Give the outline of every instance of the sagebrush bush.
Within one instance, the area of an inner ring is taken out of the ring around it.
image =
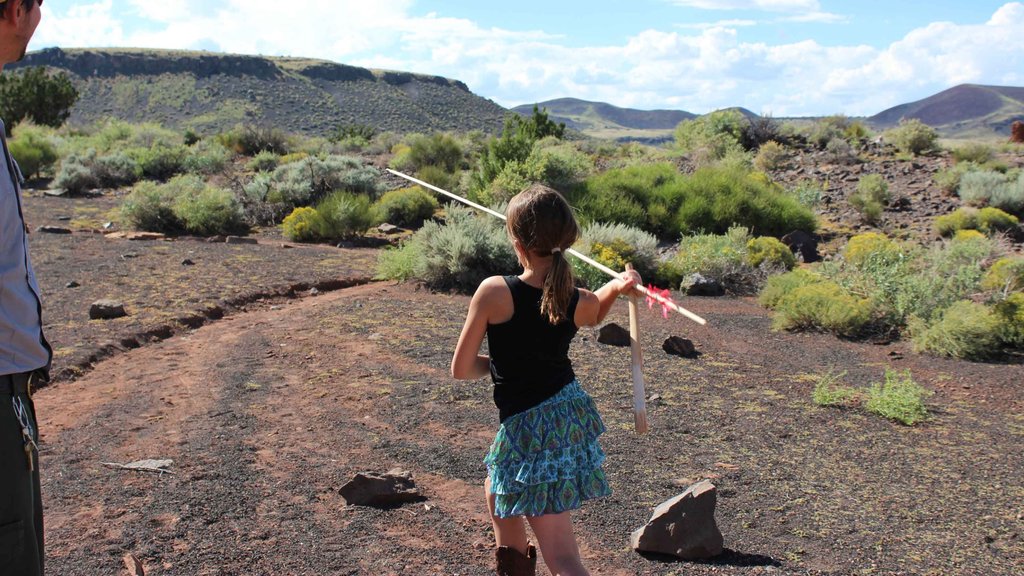
[[[929,353],[934,355],[973,360],[982,360],[992,358],[1000,353],[1000,320],[988,306],[967,300],[961,300],[944,309],[935,321],[930,324],[921,320],[914,320],[911,324],[912,340],[915,351]]]
[[[446,221],[442,224],[429,220],[399,248],[383,252],[378,263],[378,275],[386,278],[416,279],[435,289],[454,289],[471,293],[484,278],[493,275],[508,274],[520,269],[515,255],[501,222],[487,215],[477,215],[467,208],[449,204],[446,208]]]
[[[964,174],[961,178],[958,190],[958,194],[966,204],[977,207],[988,206],[1001,209],[1010,213],[1024,215],[1024,171],[1017,172],[1003,173],[992,171],[972,171]]]
[[[281,155],[289,153],[287,137],[284,132],[276,128],[252,125],[243,125],[223,134],[217,134],[216,141],[237,153],[247,156],[252,156],[262,151],[269,151]]]
[[[899,372],[890,369],[886,369],[884,381],[872,384],[869,388],[864,406],[868,411],[909,426],[927,419],[929,414],[923,400],[932,394],[913,380],[909,370]]]
[[[987,144],[981,143],[968,143],[953,149],[952,152],[953,157],[957,163],[969,162],[977,164],[984,164],[990,161],[994,158],[994,151],[992,147]]]
[[[759,170],[767,172],[779,169],[785,166],[789,158],[789,153],[783,145],[775,141],[768,141],[760,145],[754,160],[754,166]]]
[[[15,129],[12,137],[8,142],[9,151],[17,162],[25,178],[32,178],[44,172],[49,172],[54,166],[58,159],[58,154],[55,146],[51,138],[53,134],[52,129],[36,126],[27,120],[18,124]]]
[[[222,172],[226,167],[232,156],[232,151],[216,141],[201,140],[186,148],[187,152],[182,162],[182,169],[186,172],[208,176]]]
[[[860,178],[855,193],[849,197],[849,202],[861,215],[866,222],[873,223],[878,222],[884,208],[890,202],[890,196],[888,185],[879,174],[869,174]]]
[[[981,282],[981,287],[988,290],[994,290],[1006,294],[1018,291],[1024,291],[1024,257],[1012,256],[998,259],[986,272]]]
[[[971,207],[962,207],[949,214],[936,217],[934,225],[936,232],[947,237],[959,231],[966,230],[975,230],[988,235],[1015,228],[1019,222],[1018,218],[997,208],[991,207],[986,207],[979,210]]]
[[[784,271],[791,270],[796,264],[796,258],[791,249],[776,238],[764,236],[749,240],[746,247],[747,251],[747,262],[755,268],[763,266],[773,270]]]
[[[873,308],[870,299],[855,297],[833,281],[824,281],[797,287],[777,301],[772,327],[777,330],[821,330],[845,337],[855,337],[864,333],[872,319]]]
[[[189,151],[183,145],[175,146],[167,146],[163,144],[158,144],[148,148],[130,148],[126,152],[132,156],[137,163],[144,178],[163,181],[184,172],[184,163]]]
[[[389,223],[401,227],[412,227],[417,226],[432,216],[439,206],[434,196],[418,186],[414,186],[390,191],[382,195],[373,206],[373,212],[376,221]]]
[[[323,219],[324,225],[322,232],[325,239],[334,240],[362,235],[373,223],[373,217],[370,198],[364,194],[353,193],[342,190],[332,193],[316,205],[316,210]]]
[[[797,200],[799,204],[813,210],[820,204],[824,190],[822,184],[813,180],[804,179],[800,181],[787,192]]]
[[[636,228],[620,224],[592,223],[584,227],[580,238],[573,248],[620,273],[624,269],[626,263],[630,263],[646,281],[651,282],[655,280],[657,265],[657,239],[652,235]],[[570,262],[574,269],[574,273],[581,283],[591,289],[597,289],[609,280],[608,276],[576,258],[570,257]]]
[[[282,230],[284,235],[292,241],[301,242],[315,242],[322,239],[325,226],[323,218],[315,208],[304,206],[296,208],[282,220]]]
[[[891,296],[886,297],[892,302],[898,317],[904,321],[916,317],[930,322],[954,303],[978,292],[985,267],[999,252],[998,244],[987,237],[956,239],[923,252],[913,264],[912,272],[895,285]]]
[[[901,119],[898,126],[886,132],[887,138],[895,145],[898,150],[915,155],[921,155],[937,149],[938,133],[935,129],[914,118]]]
[[[203,236],[247,233],[248,228],[243,219],[240,207],[234,196],[230,191],[210,186],[204,186],[200,190],[184,192],[176,197],[172,209],[186,233]]]
[[[425,166],[417,171],[414,176],[418,179],[447,191],[452,191],[458,183],[458,176],[447,172],[442,168],[435,166]]]
[[[151,181],[143,181],[135,185],[133,189],[125,198],[120,207],[121,221],[126,227],[138,230],[163,233],[178,233],[183,229],[183,225],[176,215],[173,209],[174,198],[172,192],[164,186]]]
[[[274,170],[278,167],[280,158],[276,153],[269,151],[262,151],[254,155],[250,161],[246,165],[246,169],[255,172],[269,172]]]
[[[991,207],[998,208],[1011,213],[1024,216],[1024,170],[1019,170],[1015,179],[1011,176],[1004,186],[994,190],[989,202]]]
[[[998,319],[1000,340],[1006,345],[1020,349],[1024,348],[1024,292],[1014,292],[995,304],[994,311]]]
[[[751,239],[749,230],[742,227],[732,227],[724,234],[698,234],[681,238],[673,256],[659,267],[658,277],[673,288],[681,287],[682,282],[695,272],[717,281],[728,291],[738,294],[745,294],[757,292],[771,272],[768,268],[759,268],[751,265],[746,248]]]
[[[80,194],[92,189],[99,187],[100,183],[93,173],[91,166],[86,164],[86,162],[92,163],[90,159],[74,154],[63,159],[53,183],[56,188],[65,190],[68,194],[75,195]]]
[[[786,273],[769,277],[759,296],[759,303],[768,308],[773,309],[777,307],[783,298],[790,294],[797,288],[823,282],[824,278],[818,274],[805,269],[797,269]]]
[[[680,122],[674,130],[675,143],[680,150],[705,161],[711,161],[723,158],[730,152],[742,150],[741,144],[744,128],[749,123],[739,111],[731,109],[717,111],[693,119]]]
[[[329,156],[323,159],[309,156],[297,161],[280,165],[267,179],[261,179],[258,186],[266,188],[265,197],[267,202],[287,204],[293,207],[314,204],[334,191],[345,191],[365,194],[375,198],[378,190],[379,179],[377,171],[371,166],[364,166],[358,158],[339,156]]]
[[[114,188],[131,185],[142,178],[142,170],[135,158],[124,152],[113,152],[96,158],[92,166],[92,171],[100,186],[106,188]]]

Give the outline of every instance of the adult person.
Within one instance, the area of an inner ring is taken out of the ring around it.
[[[37,444],[38,433],[31,393],[32,386],[47,376],[53,352],[42,334],[41,303],[38,287],[28,254],[27,233],[22,210],[20,185],[21,173],[9,152],[0,119],[0,139],[4,157],[0,165],[0,573],[24,576],[43,575],[43,525]],[[41,18],[40,7],[42,0],[2,0],[0,4],[0,67],[21,59]]]

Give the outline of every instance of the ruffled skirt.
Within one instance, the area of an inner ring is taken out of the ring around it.
[[[580,508],[584,500],[606,496],[611,494],[602,466],[605,455],[598,442],[599,435],[606,429],[590,397],[575,380],[553,396],[535,407],[507,418],[498,431],[484,462],[487,466],[491,493],[495,495],[495,513],[498,517],[533,516],[558,513]]]

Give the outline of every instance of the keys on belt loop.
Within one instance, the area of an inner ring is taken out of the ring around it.
[[[35,434],[26,409],[20,398],[16,396],[12,398],[12,404],[15,415],[21,428],[21,432],[23,437],[24,449],[26,455],[29,472],[34,471],[35,461],[33,455],[33,450],[38,454],[38,446],[35,440]]]

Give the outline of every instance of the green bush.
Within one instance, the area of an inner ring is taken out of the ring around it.
[[[174,212],[173,205],[175,199],[172,191],[166,187],[151,181],[144,181],[135,185],[131,192],[122,203],[120,210],[122,223],[128,228],[147,231],[172,234],[180,232],[183,228],[183,224]]]
[[[838,373],[830,371],[818,379],[812,394],[812,400],[816,405],[825,407],[834,406],[845,406],[858,396],[856,389],[839,384],[842,378],[846,375],[845,371]]]
[[[458,179],[457,175],[446,172],[443,168],[435,166],[425,166],[416,172],[415,177],[422,181],[447,191],[451,191],[458,185]]]
[[[800,181],[792,188],[787,191],[789,195],[795,198],[800,205],[812,210],[820,204],[824,190],[822,184],[815,181],[806,179]]]
[[[185,159],[189,152],[183,145],[173,146],[167,146],[160,143],[149,148],[133,148],[128,150],[138,164],[144,178],[163,181],[183,172]]]
[[[202,236],[245,233],[249,230],[243,219],[240,207],[234,196],[230,191],[210,186],[204,186],[199,190],[190,190],[178,195],[174,200],[173,211],[186,233]]]
[[[231,158],[232,152],[221,144],[215,141],[208,141],[204,140],[186,147],[186,153],[182,163],[182,168],[185,172],[207,176],[223,172]]]
[[[994,310],[999,322],[999,335],[1001,341],[1011,347],[1024,348],[1024,293],[1015,292],[995,304]]]
[[[775,270],[791,270],[796,264],[796,258],[791,249],[776,238],[764,236],[751,239],[747,244],[747,262],[755,268],[763,266]]]
[[[678,124],[674,132],[675,143],[680,150],[696,157],[700,163],[722,159],[730,152],[743,150],[741,144],[744,127],[749,123],[740,112],[734,109],[716,111],[690,120],[685,120]]]
[[[843,259],[853,267],[862,267],[866,265],[878,265],[885,266],[893,264],[904,258],[905,249],[896,242],[881,233],[870,232],[854,236],[848,241],[843,251]]]
[[[333,240],[348,238],[364,234],[373,223],[373,217],[370,198],[364,194],[351,193],[343,190],[332,193],[317,204],[316,209],[323,219],[324,223],[323,235],[326,239]]]
[[[956,194],[960,186],[963,175],[969,172],[978,170],[975,164],[967,162],[957,164],[950,168],[938,170],[933,177],[935,184],[945,193],[951,195]]]
[[[247,156],[253,156],[262,151],[269,151],[281,155],[288,154],[289,148],[286,135],[280,130],[272,127],[258,126],[250,124],[238,127],[226,133],[219,134],[215,139],[221,144],[237,153]]]
[[[851,124],[849,118],[842,114],[825,117],[815,121],[806,131],[805,136],[808,142],[819,149],[824,150],[831,141],[846,139],[845,133]]]
[[[467,208],[450,204],[446,209],[447,218],[443,225],[429,220],[399,248],[382,252],[378,265],[378,275],[385,278],[416,279],[435,289],[455,289],[465,292],[472,292],[484,278],[492,275],[505,274],[518,269],[518,262],[501,222],[489,216],[476,214]]]
[[[17,162],[25,178],[31,178],[43,172],[49,172],[57,162],[58,156],[56,149],[51,139],[52,131],[27,123],[23,123],[16,128],[14,136],[8,143],[10,152]]]
[[[414,135],[409,138],[409,146],[408,161],[413,172],[427,166],[437,166],[450,173],[459,169],[462,163],[463,153],[459,144],[451,135],[443,133],[436,133],[430,136]]]
[[[93,173],[92,168],[85,163],[91,160],[74,154],[63,160],[53,183],[56,188],[65,190],[68,194],[75,195],[80,194],[92,189],[99,187],[100,183]]]
[[[957,163],[969,162],[977,164],[984,164],[994,159],[994,151],[992,147],[983,143],[968,143],[952,150],[953,157]]]
[[[869,299],[858,298],[850,294],[835,282],[823,281],[798,287],[780,299],[776,305],[773,321],[773,328],[777,330],[795,330],[818,329],[846,337],[857,337],[865,331],[872,319],[872,305]]]
[[[991,207],[1001,209],[1007,212],[1024,216],[1024,170],[1020,170],[1017,174],[1016,179],[1012,179],[1012,173],[1005,185],[994,190],[990,199],[989,203]]]
[[[20,122],[27,119],[38,125],[60,127],[70,115],[71,109],[78,98],[78,91],[66,73],[62,71],[50,74],[44,66],[33,66],[0,76],[0,117],[6,121],[7,136],[11,136],[11,130]]]
[[[412,227],[417,226],[432,216],[438,207],[438,203],[432,194],[417,186],[388,191],[374,204],[373,209],[375,220],[379,222],[385,222],[402,227]]]
[[[932,394],[913,380],[909,371],[898,372],[887,368],[883,382],[872,384],[868,390],[865,407],[868,411],[909,426],[928,419],[928,412],[924,404],[924,399]]]
[[[737,294],[745,294],[755,292],[760,289],[770,272],[767,268],[757,268],[750,264],[747,248],[751,238],[748,230],[742,227],[733,227],[723,235],[707,234],[682,237],[674,255],[659,268],[658,279],[673,287],[680,287],[683,280],[696,273],[717,281],[726,289]]]
[[[930,325],[918,320],[913,321],[911,325],[912,339],[915,351],[929,353],[934,355],[974,360],[984,360],[995,356],[999,353],[1000,333],[999,319],[991,309],[981,304],[966,300],[961,300],[944,309],[937,320]]]
[[[138,181],[142,176],[142,170],[135,158],[124,152],[114,152],[96,158],[91,170],[101,186],[105,188],[116,188],[131,185]]]
[[[798,288],[823,282],[824,278],[820,275],[805,269],[796,269],[786,273],[769,277],[765,286],[759,294],[759,300],[760,304],[770,309],[775,309],[784,298]]]
[[[379,183],[378,172],[371,166],[364,166],[358,158],[339,156],[329,156],[323,159],[310,156],[297,161],[280,165],[267,180],[261,179],[258,186],[266,188],[265,197],[267,202],[286,204],[293,207],[313,204],[335,191],[345,191],[376,196]]]
[[[301,242],[313,242],[321,240],[324,236],[323,232],[325,225],[323,218],[315,208],[304,206],[295,208],[282,222],[282,228],[284,235],[292,241]]]
[[[879,220],[883,209],[890,202],[890,196],[888,185],[880,175],[870,174],[860,178],[855,193],[850,196],[849,202],[861,215],[866,222],[875,223]]]
[[[915,155],[921,155],[937,149],[938,135],[936,130],[915,118],[901,119],[898,126],[887,132],[888,140],[892,142],[898,150]]]
[[[988,235],[1015,228],[1019,222],[1018,218],[997,208],[987,207],[979,210],[971,207],[962,207],[949,214],[937,217],[934,225],[937,232],[942,236],[948,237],[961,230],[975,230]]]
[[[259,151],[246,165],[247,169],[254,172],[269,172],[274,170],[278,167],[280,158],[276,153],[268,151]]]
[[[1006,294],[1018,291],[1024,291],[1024,257],[1005,257],[998,260],[987,270],[981,282],[981,287],[988,290],[994,290]]]
[[[574,247],[579,252],[590,257],[616,271],[624,271],[626,262],[632,264],[640,275],[649,282],[654,281],[656,275],[657,239],[652,235],[636,228],[620,224],[610,224],[592,223],[584,227],[580,238]],[[575,275],[583,285],[596,290],[610,279],[607,275],[578,259],[570,256]]]
[[[961,199],[970,206],[979,207],[989,205],[994,194],[999,190],[1008,185],[1010,179],[1004,174],[992,171],[970,171],[961,176],[957,192]]]
[[[779,169],[785,166],[789,158],[789,153],[783,145],[775,141],[768,141],[760,145],[754,160],[754,166],[759,170],[767,172]]]
[[[512,113],[506,114],[502,131],[500,137],[488,140],[480,155],[477,168],[470,174],[469,193],[472,198],[477,199],[485,192],[490,184],[502,171],[509,162],[525,162],[532,151],[535,142],[549,136],[560,139],[564,135],[565,125],[551,121],[545,111],[539,111],[535,105],[532,116],[525,117]]]

